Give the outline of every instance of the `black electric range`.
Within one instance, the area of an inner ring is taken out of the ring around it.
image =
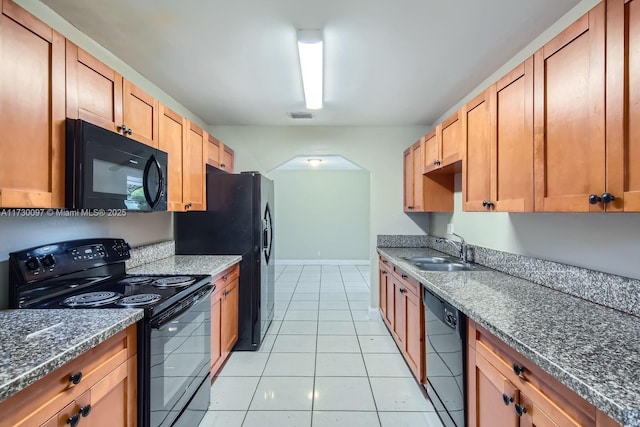
[[[144,319],[138,323],[138,427],[185,426],[197,425],[209,407],[210,327],[210,296],[214,288],[210,275],[131,275],[126,273],[125,261],[130,258],[130,246],[122,239],[103,238],[78,240],[54,243],[10,253],[10,308],[36,309],[89,308],[144,308]]]

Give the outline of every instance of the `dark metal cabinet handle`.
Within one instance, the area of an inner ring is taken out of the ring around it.
[[[82,379],[83,375],[82,372],[76,372],[78,373],[71,374],[69,378],[69,382],[73,383],[75,385],[79,384]]]
[[[412,206],[407,206],[407,209],[414,209],[414,207]]]
[[[226,296],[231,292],[227,290],[226,290],[223,292],[223,296],[227,297]]]
[[[127,129],[123,132],[126,133],[128,135],[132,135],[132,129],[130,128]]]
[[[226,168],[226,164],[222,163],[220,165],[221,168]]]
[[[490,201],[484,200],[482,202],[482,206],[488,209],[491,209],[494,205],[494,203]]]
[[[405,274],[403,274],[400,276],[404,279],[408,278],[409,277]]]
[[[506,395],[508,394],[503,394],[502,396],[504,404],[507,406],[511,403],[513,402],[513,397]]]
[[[75,427],[79,424],[80,418],[80,414],[75,414],[77,415],[72,416],[67,419],[67,425],[68,423],[71,427]]]
[[[405,292],[406,294],[406,289],[402,288],[399,289],[400,293],[404,294]]]
[[[523,415],[523,414],[527,412],[526,408],[524,405],[516,404],[515,403],[514,408],[516,412],[519,417]]]
[[[388,261],[387,260],[383,260],[381,261],[385,264],[388,264]]]
[[[591,194],[588,199],[590,204],[594,205],[600,202],[601,200],[601,198],[595,194]]]
[[[610,193],[606,192],[602,194],[601,198],[602,202],[606,205],[615,200],[615,196]]]
[[[228,279],[228,276],[226,275],[225,275],[221,278],[225,281],[229,280]]]
[[[192,207],[192,203],[190,201],[189,203],[185,204],[185,209],[190,209]]]
[[[87,417],[91,412],[92,407],[90,406],[92,405],[88,404],[85,406],[80,408],[79,411],[79,415],[81,415],[83,417]]]
[[[385,271],[381,271],[381,274],[385,275],[388,273]]]
[[[126,133],[127,129],[126,125],[124,124],[117,126],[117,130],[123,132],[121,133]]]
[[[525,367],[514,363],[513,366],[513,372],[517,375],[519,376],[523,374],[525,370]]]

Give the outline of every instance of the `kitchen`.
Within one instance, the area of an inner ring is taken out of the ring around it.
[[[464,213],[461,208],[461,177],[457,177],[455,196],[456,208],[454,214],[404,214],[400,208],[402,204],[400,152],[430,129],[426,126],[320,126],[316,127],[214,126],[211,132],[237,151],[236,170],[250,170],[267,171],[295,155],[339,153],[371,171],[371,227],[370,240],[372,284],[377,282],[376,263],[376,236],[383,234],[423,234],[427,229],[431,235],[446,235],[446,224],[453,221],[457,232],[474,245],[551,260],[634,278],[639,278],[634,263],[637,250],[637,214],[538,214]],[[173,239],[173,221],[169,213],[133,214],[124,219],[118,218],[91,219],[71,218],[37,221],[21,218],[12,218],[2,222],[3,253],[51,241],[98,236],[126,237],[133,246]],[[46,19],[46,7],[38,2],[24,2],[30,11],[53,25],[77,43],[84,42],[83,47],[124,74],[159,97],[159,92],[127,66],[104,51],[74,28],[56,18]],[[487,84],[478,84],[479,90],[502,76],[537,48],[596,4],[581,2],[580,8],[550,28],[537,44],[485,79]],[[455,111],[454,102],[439,106],[439,114],[429,122],[438,123]],[[378,294],[372,291],[371,307],[378,307]],[[175,103],[168,104],[177,111],[191,117]],[[8,276],[4,262],[2,280]],[[459,96],[472,95],[469,90],[465,90]],[[310,141],[308,145],[299,144],[301,139]],[[452,111],[441,112],[450,106]]]

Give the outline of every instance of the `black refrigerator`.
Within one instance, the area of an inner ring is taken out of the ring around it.
[[[275,278],[273,240],[274,214],[274,186],[272,181],[256,172],[245,172],[238,174],[229,174],[207,165],[206,187],[207,197],[207,211],[175,213],[175,227],[176,255],[241,255],[239,286],[239,305],[238,340],[233,350],[258,350],[274,316],[274,288]]]

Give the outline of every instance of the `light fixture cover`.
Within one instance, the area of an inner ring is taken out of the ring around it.
[[[305,99],[307,109],[321,109],[323,102],[323,38],[321,30],[298,30],[297,36],[298,40],[298,47]]]
[[[316,158],[310,158],[306,160],[312,167],[316,167],[319,166],[322,161],[322,159]]]

